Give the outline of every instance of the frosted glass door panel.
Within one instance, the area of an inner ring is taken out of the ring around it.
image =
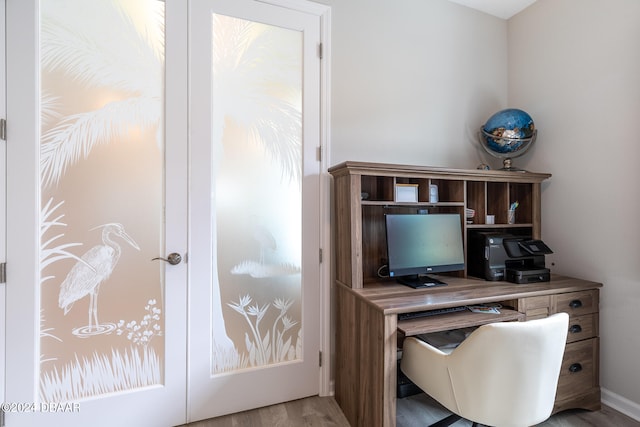
[[[212,181],[213,243],[218,250],[214,254],[212,287],[219,288],[219,301],[213,301],[213,322],[214,350],[211,369],[212,374],[297,360],[301,357],[302,336],[301,319],[301,247],[302,93],[302,32],[213,13],[212,116],[213,136]],[[216,297],[218,293],[215,288],[212,293]]]
[[[155,0],[40,0],[41,60],[41,130],[40,163],[41,171],[40,395],[44,402],[74,401],[164,383],[164,264],[150,260],[164,252],[164,130],[163,121],[164,61],[164,2]]]
[[[320,22],[318,15],[267,2],[250,0],[191,0],[189,11],[189,135],[190,159],[189,260],[189,388],[188,421],[209,418],[318,394],[319,312],[319,189],[320,163],[316,155],[319,144],[320,64],[318,53]]]

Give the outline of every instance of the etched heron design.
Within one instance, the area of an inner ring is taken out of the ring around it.
[[[252,224],[253,233],[252,234],[254,239],[260,246],[260,264],[265,264],[265,253],[267,250],[274,251],[277,249],[277,243],[275,238],[266,226],[253,221]]]
[[[112,240],[112,236],[119,237],[136,249],[140,250],[139,246],[125,231],[123,226],[118,223],[108,223],[93,229],[102,227],[102,245],[96,245],[84,254],[81,258],[82,262],[78,261],[69,272],[60,287],[59,302],[59,307],[65,310],[63,314],[67,314],[75,302],[88,295],[90,299],[89,306],[89,321],[86,329],[89,333],[99,328],[97,303],[100,285],[109,278],[119,259],[122,251],[120,246]]]

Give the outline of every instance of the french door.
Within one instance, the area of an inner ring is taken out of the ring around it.
[[[177,73],[169,61],[165,72],[164,29],[169,37],[176,28],[172,10],[175,2],[142,1],[80,0],[7,1],[8,65],[7,121],[12,129],[8,141],[7,262],[12,271],[7,280],[7,323],[6,400],[23,406],[6,408],[6,426],[175,425],[185,421],[186,382],[187,266],[183,263],[171,266],[155,258],[187,253],[187,207],[183,197],[187,187],[185,138],[177,138],[175,129],[163,126],[168,115],[185,124],[186,100],[180,110],[165,101],[165,81]],[[178,92],[167,84],[167,97]],[[177,43],[167,38],[167,52]]]
[[[319,105],[319,15],[259,1],[171,0],[31,0],[7,3],[8,121],[11,130],[7,150],[7,251],[6,338],[6,401],[22,404],[6,414],[6,426],[79,425],[168,426],[319,393],[319,369],[320,218]]]
[[[319,393],[319,312],[320,270],[319,262],[320,164],[316,154],[319,146],[319,86],[320,60],[318,55],[320,27],[318,16],[250,0],[193,0],[190,9],[190,51],[191,171],[191,223],[203,225],[191,228],[190,274],[191,278],[189,412],[196,420]]]

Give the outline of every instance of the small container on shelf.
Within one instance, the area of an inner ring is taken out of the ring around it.
[[[467,208],[465,209],[465,213],[466,223],[469,224],[473,224],[476,213],[474,209]]]
[[[439,199],[438,192],[438,186],[434,184],[430,184],[429,187],[429,202],[432,203],[438,203]]]
[[[515,224],[516,220],[516,209],[519,205],[519,201],[514,201],[510,206],[507,212],[507,223],[510,224]]]

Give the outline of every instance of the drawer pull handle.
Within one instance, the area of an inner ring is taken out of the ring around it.
[[[569,332],[572,333],[578,333],[582,332],[582,329],[580,325],[573,325],[569,328]]]
[[[582,369],[582,365],[579,363],[575,363],[569,366],[569,371],[572,373],[576,373],[581,371]]]
[[[571,308],[576,309],[582,307],[582,303],[581,300],[572,300],[569,305]]]

